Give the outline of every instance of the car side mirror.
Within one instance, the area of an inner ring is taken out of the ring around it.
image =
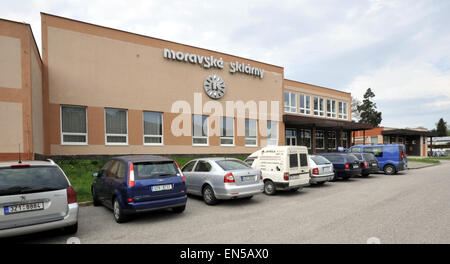
[[[94,178],[95,177],[98,177],[99,176],[98,172],[96,172],[92,174]]]

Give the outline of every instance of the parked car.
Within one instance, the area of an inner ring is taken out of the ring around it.
[[[0,237],[6,237],[62,228],[68,234],[73,234],[77,232],[78,226],[78,206],[76,194],[65,174],[57,164],[50,160],[42,161],[4,162],[0,163]]]
[[[384,171],[386,175],[391,175],[408,168],[407,159],[405,148],[404,144],[389,144],[387,145],[357,145],[353,146],[346,151],[349,153],[372,153],[377,158],[380,170]]]
[[[250,161],[252,168],[262,171],[262,175],[264,183],[264,192],[269,195],[275,194],[277,190],[289,190],[296,191],[304,187],[309,185],[310,176],[309,175],[309,165],[307,148],[303,146],[270,146],[261,149],[253,153],[245,160],[249,165]]]
[[[310,173],[311,177],[310,182],[312,184],[316,184],[320,185],[326,183],[324,182],[330,181],[334,179],[334,170],[333,165],[329,160],[324,157],[316,155],[309,155]]]
[[[357,157],[360,162],[360,166],[362,169],[361,176],[366,177],[370,175],[379,171],[378,162],[378,161],[375,156],[371,153],[352,153],[353,155]]]
[[[345,180],[355,176],[360,175],[362,171],[360,166],[359,161],[354,155],[346,153],[321,153],[317,154],[324,157],[332,163],[334,168],[335,178],[341,178]]]
[[[92,185],[92,194],[94,206],[103,205],[113,210],[113,215],[116,222],[121,223],[127,221],[130,215],[138,213],[151,211],[161,209],[171,208],[175,213],[182,213],[185,209],[187,198],[185,180],[183,175],[177,163],[171,159],[159,156],[145,155],[137,155],[135,156],[123,156],[113,158],[106,162],[99,172],[94,173],[94,181]]]
[[[240,160],[232,158],[205,158],[201,159],[196,159],[189,162],[183,166],[182,171],[186,178],[187,192],[194,195],[202,196],[206,204],[210,205],[214,205],[220,200],[242,198],[250,199],[254,196],[263,192],[263,183],[260,170],[255,170]]]

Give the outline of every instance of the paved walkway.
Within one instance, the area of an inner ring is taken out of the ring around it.
[[[434,164],[434,163],[417,162],[409,161],[408,162],[408,168],[411,169],[418,169],[432,166],[439,165],[439,163]]]

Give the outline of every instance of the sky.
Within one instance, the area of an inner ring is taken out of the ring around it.
[[[282,0],[273,1],[265,0],[233,0],[223,1],[207,0],[201,1],[139,0],[117,1],[111,0],[67,1],[45,0],[0,0],[0,18],[23,22],[30,24],[39,47],[41,43],[40,11],[73,19],[226,53],[284,67],[286,78],[348,92],[362,101],[364,92],[370,87],[376,95],[374,101],[383,118],[381,126],[401,128],[422,126],[432,130],[440,117],[450,123],[450,1],[446,0]]]

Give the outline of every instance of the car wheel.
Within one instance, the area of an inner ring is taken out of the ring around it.
[[[181,213],[185,211],[186,206],[184,205],[185,206],[181,206],[172,208],[172,211],[175,213]]]
[[[396,173],[396,170],[394,166],[390,165],[387,165],[384,167],[384,171],[386,175],[392,175]]]
[[[209,205],[213,205],[217,204],[218,201],[211,186],[208,185],[204,188],[203,193],[203,198],[206,204]]]
[[[123,210],[120,205],[117,198],[115,198],[113,202],[113,214],[114,218],[117,223],[122,223],[126,222],[127,218],[123,211]]]
[[[276,193],[276,189],[274,183],[270,180],[268,180],[264,182],[264,190],[265,194],[270,195],[274,195]]]
[[[73,225],[66,227],[65,226],[62,230],[64,234],[71,235],[77,233],[78,229],[78,222]]]
[[[96,193],[94,187],[93,188],[92,186],[91,191],[93,202],[93,206],[99,206],[101,205],[100,201],[99,201]]]

